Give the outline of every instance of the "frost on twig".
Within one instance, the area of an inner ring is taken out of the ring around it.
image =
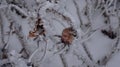
[[[92,55],[90,53],[86,45],[84,44],[86,43],[82,43],[82,45],[86,53],[91,61],[93,61]]]
[[[75,0],[73,0],[74,3],[77,11],[78,19],[79,17],[80,26],[80,28],[82,24],[83,26],[83,22],[81,18],[81,15],[79,7]]]
[[[13,66],[9,63],[11,62],[7,59],[2,59],[4,60],[0,60],[0,65],[1,67],[8,66]]]
[[[24,11],[19,7],[15,5],[11,4],[8,6],[12,8],[10,9],[16,9],[16,13],[17,13],[23,17],[23,18],[28,17],[27,13]]]
[[[37,62],[40,63],[44,58],[46,54],[46,50],[47,50],[47,41],[44,41],[44,43],[41,45],[40,43],[38,43],[40,46],[30,56],[28,60],[28,62],[32,62],[32,59],[35,59],[35,55],[37,57],[37,60],[35,60]],[[44,48],[41,48],[42,46],[44,46]],[[38,54],[39,52],[40,54]],[[40,46],[41,46],[41,47]],[[38,57],[39,56],[39,57]]]
[[[27,55],[26,58],[30,57],[29,56],[28,50],[26,49],[27,41],[26,41],[21,29],[21,26],[18,25],[20,24],[14,23],[15,25],[15,30],[16,28],[15,33],[17,35],[20,42],[23,48],[26,55]]]
[[[68,67],[68,63],[67,65],[66,60],[63,54],[60,54],[60,57],[63,64],[63,67]]]
[[[16,67],[24,67],[22,66],[27,67],[28,67],[24,59],[22,57],[21,59],[21,54],[18,53],[14,50],[10,51],[8,54],[10,55],[8,57],[11,63],[14,63],[12,64]]]

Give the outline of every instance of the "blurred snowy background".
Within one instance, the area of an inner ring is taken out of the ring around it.
[[[0,0],[0,67],[119,67],[120,65],[120,0]]]

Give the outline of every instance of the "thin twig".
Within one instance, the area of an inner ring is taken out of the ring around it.
[[[78,17],[80,22],[80,28],[82,24],[83,26],[83,24],[80,14],[81,16],[80,12],[79,7],[76,1],[77,0],[73,0],[73,2],[76,8]]]
[[[63,67],[68,67],[68,63],[67,65],[66,60],[63,54],[60,54],[60,57],[63,64]]]

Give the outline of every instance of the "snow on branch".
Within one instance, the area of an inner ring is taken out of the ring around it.
[[[0,9],[2,9],[8,7],[7,5],[0,5]]]
[[[18,10],[19,11],[21,11],[19,12],[26,16],[28,16],[28,14],[19,7],[13,4],[8,5],[12,8],[12,7]]]
[[[45,16],[47,12],[52,12],[53,14],[57,14],[57,16],[63,16],[61,18],[68,21],[69,23],[70,21],[70,25],[73,26],[73,23],[76,22],[75,20],[70,13],[68,13],[65,9],[61,10],[59,10],[60,8],[60,6],[56,4],[52,3],[48,1],[46,1],[43,6],[40,10],[40,16],[44,16],[43,17]],[[43,14],[43,12],[44,12],[44,13]]]
[[[39,12],[41,17],[45,17],[43,16],[47,14],[45,12],[47,11],[45,10],[51,7],[54,7],[54,4],[49,2],[50,1],[47,1],[43,3],[41,9],[40,7],[40,11]]]
[[[8,8],[9,6],[9,9],[15,8],[17,10],[25,16],[28,17],[28,14],[22,9],[16,5],[12,4],[7,4],[9,5],[0,5],[0,9]]]

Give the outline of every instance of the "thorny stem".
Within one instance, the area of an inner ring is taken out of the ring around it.
[[[66,60],[63,54],[60,54],[60,57],[63,64],[63,67],[68,67],[67,62],[66,64]]]
[[[54,53],[55,54],[59,53],[60,52],[65,49],[66,46],[64,46],[61,48],[62,49]]]
[[[44,53],[40,60],[36,62],[39,62],[43,60],[46,54],[47,48],[47,42],[44,38],[45,44],[45,48]]]
[[[21,34],[22,30],[21,32],[21,26],[17,28],[19,28],[20,29],[15,31],[17,32],[15,32],[18,37],[19,40],[21,44],[24,49],[25,54],[26,52],[27,57],[25,58],[29,57],[29,54],[27,50],[26,51],[26,46],[27,42],[26,42],[22,33]],[[18,24],[15,24],[15,29],[17,26],[16,25]]]
[[[86,43],[82,43],[82,45],[87,55],[92,62],[93,60],[92,55],[90,53],[86,45],[84,44]]]
[[[91,16],[89,10],[90,12],[89,7],[89,5],[88,0],[84,0],[86,1],[86,8],[87,16],[90,26],[91,24]]]
[[[0,21],[1,33],[1,38],[2,44],[5,44],[4,38],[4,34],[3,25],[3,21]],[[0,11],[0,20],[2,20],[2,13]]]
[[[38,46],[38,47],[30,56],[28,60],[28,62],[31,62],[32,59],[35,55],[40,49],[40,46]],[[41,59],[36,62],[41,62],[44,58],[46,54],[47,48],[47,42],[44,38],[45,46],[45,48],[43,56],[40,58]],[[39,41],[41,40],[38,40],[38,45],[40,45]]]
[[[3,48],[3,49],[7,49],[9,45],[8,44],[9,41],[12,34],[12,28],[10,28],[10,31],[8,35],[8,39]],[[13,23],[12,22],[10,26],[12,27]]]
[[[67,16],[65,11],[64,13],[63,11],[63,13],[56,10],[57,9],[51,8],[53,9],[47,9],[48,11],[54,13],[56,15],[62,17],[60,18],[66,20],[71,27],[75,27],[73,26],[74,20],[73,22],[72,17]],[[67,14],[68,14],[68,13],[67,12]]]
[[[75,0],[73,0],[75,6],[77,11],[78,19],[79,17],[80,26],[80,28],[82,24],[83,26],[83,24],[80,14],[79,7]]]

